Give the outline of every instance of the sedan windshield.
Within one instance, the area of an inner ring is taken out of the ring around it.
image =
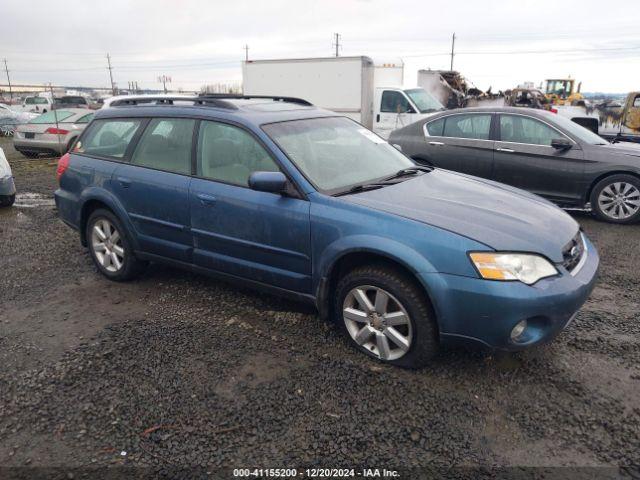
[[[437,111],[445,110],[445,107],[435,98],[430,94],[420,87],[415,89],[405,90],[406,93],[417,107],[421,113],[427,113]]]
[[[264,131],[271,137],[317,189],[326,193],[332,194],[347,190],[354,186],[381,180],[393,175],[402,169],[414,166],[413,162],[381,138],[354,121],[344,117],[330,117],[282,122],[263,126]]]

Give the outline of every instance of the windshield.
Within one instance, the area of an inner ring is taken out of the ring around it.
[[[445,107],[436,99],[430,94],[421,88],[405,90],[406,93],[419,110],[421,114],[435,111],[445,110]]]
[[[263,130],[271,137],[318,190],[331,194],[346,190],[355,185],[377,181],[394,174],[401,169],[414,166],[414,163],[380,137],[355,122],[345,117],[331,117],[281,122],[263,126]]]
[[[580,141],[584,143],[595,145],[604,145],[610,143],[590,130],[580,125],[565,117],[556,114],[548,113],[549,120],[556,123],[559,127],[563,128]]]

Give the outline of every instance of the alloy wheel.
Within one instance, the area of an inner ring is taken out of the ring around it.
[[[91,243],[92,249],[99,264],[106,270],[113,273],[117,272],[124,266],[125,252],[122,243],[122,239],[119,231],[110,221],[104,218],[99,218],[94,224],[91,233]]]
[[[395,360],[405,355],[411,347],[413,333],[410,318],[405,308],[392,294],[381,288],[368,285],[355,287],[346,295],[343,306],[343,318],[347,329],[352,339],[359,345],[382,360]]]
[[[603,188],[598,197],[598,205],[601,211],[607,216],[614,219],[622,220],[630,218],[640,210],[640,192],[636,186],[630,183],[624,182],[614,182]]]

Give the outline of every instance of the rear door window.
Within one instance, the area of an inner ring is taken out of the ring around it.
[[[123,158],[131,140],[142,124],[142,120],[138,119],[105,119],[103,120],[97,120],[91,124],[87,133],[76,145],[74,152],[91,154],[100,156],[111,157],[119,159]]]
[[[463,114],[461,115],[455,115],[447,117],[445,122],[443,136],[447,137],[473,139],[488,140],[490,135],[491,119],[491,114]]]
[[[190,175],[191,171],[191,154],[193,134],[195,119],[175,119],[159,118],[151,121],[142,136],[131,159],[131,163],[138,165],[171,172]]]

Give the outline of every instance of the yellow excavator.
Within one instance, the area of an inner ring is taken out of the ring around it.
[[[545,79],[546,85],[545,95],[551,104],[558,105],[576,105],[584,102],[584,98],[580,92],[581,86],[581,82],[577,84],[577,88],[575,88],[575,79],[569,78],[562,79]]]

